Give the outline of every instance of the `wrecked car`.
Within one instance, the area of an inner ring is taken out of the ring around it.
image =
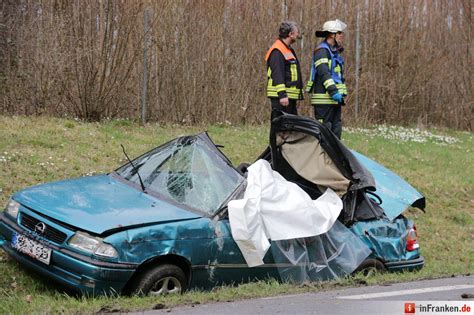
[[[82,292],[98,294],[108,292],[149,295],[182,292],[191,288],[210,288],[219,284],[238,283],[271,277],[287,281],[325,280],[372,268],[391,271],[419,269],[425,264],[420,252],[414,223],[401,214],[410,206],[424,208],[424,197],[406,182],[389,170],[360,154],[349,150],[323,125],[313,119],[279,113],[272,118],[270,145],[257,159],[265,161],[288,182],[294,183],[313,199],[319,198],[330,187],[341,199],[343,206],[333,227],[321,235],[290,240],[273,240],[260,265],[250,268],[233,237],[229,221],[229,202],[243,197],[247,188],[248,164],[235,167],[206,133],[174,139],[148,152],[107,174],[42,184],[14,193],[0,217],[0,246],[11,256],[24,265],[66,286]]]

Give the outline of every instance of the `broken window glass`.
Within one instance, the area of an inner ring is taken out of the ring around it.
[[[236,170],[231,167],[203,140],[197,136],[187,136],[175,140],[151,151],[133,161],[142,179],[147,190],[151,190],[188,206],[202,211],[211,216],[241,183],[244,179]],[[129,163],[116,171],[119,175],[132,182],[139,183],[139,179],[133,167]]]

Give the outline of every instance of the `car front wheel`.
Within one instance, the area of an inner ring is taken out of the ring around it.
[[[184,272],[177,266],[169,264],[162,264],[144,271],[137,279],[132,292],[139,295],[162,295],[182,293],[187,290],[187,284]]]

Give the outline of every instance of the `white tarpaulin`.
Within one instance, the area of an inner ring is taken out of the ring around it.
[[[333,225],[343,207],[342,201],[335,192],[329,189],[318,199],[313,200],[297,185],[286,180],[278,173],[272,170],[270,164],[264,160],[259,160],[248,167],[247,187],[243,199],[230,201],[228,205],[230,225],[233,237],[250,267],[261,265],[265,254],[270,246],[269,239],[275,241],[309,237],[326,233]]]

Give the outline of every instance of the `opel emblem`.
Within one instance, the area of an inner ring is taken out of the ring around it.
[[[34,231],[39,234],[43,234],[45,232],[46,228],[46,224],[42,222],[40,222],[35,225]]]

